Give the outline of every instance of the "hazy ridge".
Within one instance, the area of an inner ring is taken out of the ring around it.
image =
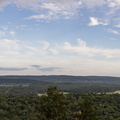
[[[0,76],[0,84],[5,83],[23,83],[36,84],[40,84],[41,82],[46,83],[110,83],[108,84],[113,83],[120,83],[120,77],[116,77],[104,76],[75,76],[59,75],[51,75],[47,76]]]

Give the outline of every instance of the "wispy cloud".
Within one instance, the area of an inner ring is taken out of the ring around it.
[[[7,27],[9,26],[7,25],[3,26],[0,26],[0,38],[6,39],[7,38],[9,37],[7,36],[11,37],[15,37],[16,33],[15,30],[11,30]]]
[[[1,8],[9,4],[14,4],[18,7],[20,7],[29,10],[34,11],[34,14],[30,15],[31,16],[26,16],[25,19],[29,20],[33,19],[37,21],[41,20],[41,19],[46,21],[47,20],[53,20],[64,19],[68,19],[75,18],[75,16],[80,16],[82,13],[84,16],[83,8],[88,10],[90,14],[93,13],[97,14],[95,16],[95,17],[90,17],[90,21],[89,26],[102,25],[106,25],[109,23],[113,24],[115,25],[119,23],[120,16],[119,13],[120,8],[120,4],[119,0],[82,0],[66,0],[68,1],[62,0],[27,0],[29,1],[21,0],[1,0],[0,3]],[[99,19],[97,17],[98,17],[97,15],[98,13],[100,14]],[[105,8],[104,12],[102,11],[103,7]],[[116,17],[113,16],[117,15],[116,16]],[[100,9],[100,13],[99,11]],[[97,10],[98,12],[96,12]]]
[[[114,8],[115,7],[119,7],[120,3],[120,1],[118,0],[108,0],[109,4],[108,2],[108,6]]]
[[[43,71],[47,71],[45,72],[50,71],[48,72],[53,71],[59,71],[63,68],[55,67],[49,67],[45,68],[39,68],[39,70]]]
[[[4,31],[0,31],[0,36],[3,37],[5,36],[5,32]]]
[[[49,46],[49,43],[45,41],[42,41],[34,42],[34,44],[30,42],[22,42],[18,40],[17,40],[1,39],[0,42],[0,52],[1,56],[5,56],[6,58],[6,56],[19,57],[19,58],[26,57],[35,56],[33,55],[38,56],[39,56],[47,54],[48,50],[47,50]]]
[[[30,16],[25,19],[45,19],[49,20],[54,19],[68,19],[76,14],[77,14],[77,10],[81,5],[82,3],[80,1],[74,0],[68,0],[68,2],[51,1],[47,2],[46,0],[46,2],[42,2],[40,5],[36,6],[37,11],[38,10],[40,9],[40,10],[42,9],[46,11],[46,12],[41,14],[41,13],[39,14]]]
[[[117,28],[120,28],[120,24],[118,24],[114,26]]]
[[[106,3],[107,5],[107,1],[103,0],[98,0],[100,1],[96,0],[81,0],[84,5],[89,8],[91,8],[105,5]]]
[[[13,1],[11,0],[0,0],[0,9],[1,11],[3,7],[11,3]]]
[[[11,50],[18,50],[19,48],[19,46],[18,42],[20,41],[16,40],[11,40],[7,39],[3,39],[1,40],[0,41],[0,49],[4,51]],[[2,51],[1,50],[1,52],[2,52]]]
[[[108,33],[109,31],[110,33],[120,35],[120,32],[116,30],[110,29],[108,29]]]
[[[56,47],[54,48],[50,48],[49,51],[54,55],[58,55],[59,54],[59,50],[56,49]]]
[[[10,68],[4,67],[0,67],[0,71],[22,71],[27,69],[29,68]]]
[[[37,69],[38,70],[46,72],[54,71],[58,71],[62,69],[63,68],[57,67],[43,67],[39,65],[31,65],[32,67]]]
[[[10,31],[10,35],[14,37],[16,33],[14,32],[16,31]]]
[[[0,52],[1,56],[3,56],[7,57],[11,56],[15,58],[17,57],[22,58],[30,58],[31,56],[37,58],[41,57],[39,56],[43,56],[50,55],[52,52],[52,55],[54,55],[58,56],[60,53],[65,54],[69,56],[69,55],[74,53],[80,55],[91,57],[93,58],[98,57],[115,58],[120,58],[120,50],[119,48],[114,49],[98,47],[92,46],[94,47],[89,47],[86,42],[80,39],[77,39],[77,45],[73,45],[69,42],[64,42],[63,44],[56,47],[57,46],[52,46],[46,41],[42,41],[34,42],[34,45],[31,44],[33,43],[21,42],[17,40],[13,40],[3,39],[4,40],[0,40]],[[113,34],[117,34],[119,33],[115,33]],[[38,65],[37,67],[39,67]]]
[[[42,66],[39,65],[31,65],[31,67],[38,69]]]

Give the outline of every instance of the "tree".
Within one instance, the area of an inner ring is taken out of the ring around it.
[[[67,116],[69,112],[69,103],[66,99],[66,96],[62,93],[58,92],[56,87],[54,86],[50,86],[47,91],[47,95],[45,97],[45,95],[40,97],[39,104],[37,107],[37,109],[39,112],[39,118],[42,120],[67,120]]]
[[[81,100],[80,107],[79,116],[80,114],[79,120],[97,120],[96,114],[94,109],[93,109],[91,100],[89,98],[85,98],[82,102]]]

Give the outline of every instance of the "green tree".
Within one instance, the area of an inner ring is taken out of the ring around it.
[[[90,99],[89,98],[85,98],[82,102],[81,100],[80,107],[80,112],[79,110],[80,115],[80,119],[78,120],[97,120],[96,114],[94,108],[92,107],[92,103]]]
[[[47,95],[45,97],[45,95],[40,97],[39,104],[37,107],[37,109],[39,112],[39,118],[42,120],[67,120],[67,116],[69,112],[69,103],[66,99],[66,96],[62,93],[58,92],[56,87],[54,86],[50,86],[47,91]]]

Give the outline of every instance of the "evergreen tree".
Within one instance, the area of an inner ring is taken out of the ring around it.
[[[67,120],[67,116],[69,112],[69,103],[66,99],[65,95],[62,93],[58,92],[56,87],[54,86],[50,86],[47,91],[47,95],[45,97],[45,95],[40,97],[39,104],[37,107],[37,109],[39,112],[39,118],[42,120]]]
[[[80,115],[79,120],[97,120],[96,114],[94,109],[93,109],[91,100],[89,98],[85,98],[80,104],[80,110],[82,111],[79,111]]]

